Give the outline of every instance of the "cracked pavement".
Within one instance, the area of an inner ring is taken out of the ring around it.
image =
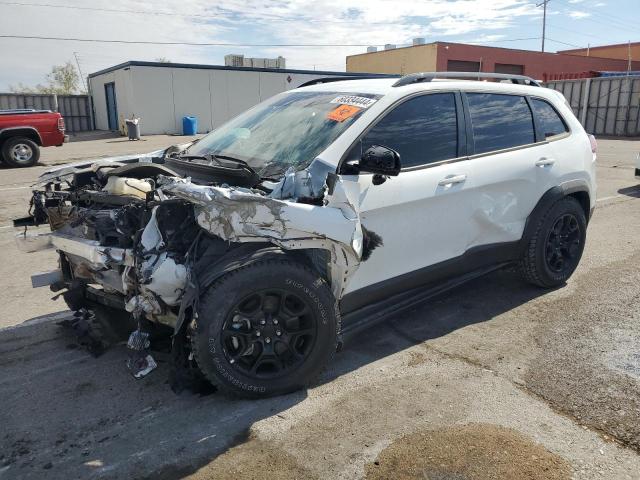
[[[70,316],[61,301],[51,302],[47,289],[30,290],[29,275],[49,268],[54,257],[51,251],[28,255],[15,252],[8,218],[20,215],[29,190],[25,187],[42,169],[7,170],[0,192],[0,279],[5,295],[0,324],[0,403],[0,479],[71,478],[342,478],[515,478],[640,479],[640,270],[640,182],[633,177],[633,160],[640,149],[640,140],[600,140],[598,168],[599,202],[589,229],[585,253],[580,268],[564,288],[547,292],[522,283],[512,268],[494,272],[372,328],[351,340],[316,386],[305,391],[260,401],[235,400],[219,395],[174,394],[167,385],[168,358],[158,354],[159,369],[139,382],[130,377],[125,369],[126,349],[118,345],[96,359],[79,347],[74,334],[56,323]],[[92,143],[87,150],[103,148]]]

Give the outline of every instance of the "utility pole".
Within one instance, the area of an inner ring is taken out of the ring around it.
[[[543,52],[545,51],[545,47],[546,25],[546,21],[547,3],[551,0],[543,0],[542,2],[536,5],[536,7],[544,6],[543,7],[543,19],[542,36],[542,40],[541,51]]]
[[[78,56],[78,52],[73,52],[76,62],[83,84],[85,92],[88,91],[86,85],[84,76],[83,76],[79,61]]]

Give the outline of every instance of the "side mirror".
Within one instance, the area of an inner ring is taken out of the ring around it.
[[[364,152],[360,161],[357,166],[358,170],[361,172],[379,174],[385,176],[396,176],[400,173],[401,167],[400,157],[399,153],[389,148],[383,146],[373,145]]]

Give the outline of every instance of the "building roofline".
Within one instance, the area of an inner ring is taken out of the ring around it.
[[[347,58],[365,55],[372,55],[380,53],[388,52],[410,48],[417,47],[423,47],[438,44],[436,43],[441,43],[443,42],[439,42],[435,41],[437,42],[433,42],[416,45],[410,45],[399,47],[394,48],[389,50],[384,50],[384,49],[376,51],[377,52],[364,52],[347,56]]]
[[[435,41],[433,42],[416,45],[409,45],[388,50],[381,50],[374,52],[364,52],[357,54],[347,56],[347,58],[365,55],[375,55],[381,53],[410,48],[415,48],[433,45],[457,45],[467,47],[489,48],[491,49],[515,51],[546,55],[571,55],[570,52],[586,50],[587,49],[566,50],[554,52],[541,52],[534,50],[521,49],[495,46],[491,46],[456,42]],[[622,44],[597,47],[591,47],[591,50],[598,48],[603,48],[622,45],[628,45],[625,43]],[[595,58],[601,58],[611,60],[620,60],[618,59],[613,59],[606,57],[589,56]],[[640,42],[632,42],[631,45],[640,44]]]
[[[91,78],[118,70],[134,66],[169,68],[204,69],[211,70],[246,71],[280,73],[303,74],[307,74],[323,76],[331,76],[335,75],[342,76],[357,76],[366,75],[370,77],[385,77],[389,75],[384,74],[349,72],[324,71],[318,70],[285,69],[269,68],[245,67],[239,67],[219,65],[195,64],[178,63],[156,62],[130,60],[126,62],[89,74],[87,78]]]
[[[589,47],[558,51],[558,53],[567,53],[591,50],[611,48],[614,47],[629,46],[639,46],[640,42],[633,42],[629,43],[627,42],[622,43],[605,45]]]

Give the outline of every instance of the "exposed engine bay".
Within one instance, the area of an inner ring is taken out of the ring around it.
[[[59,270],[48,275],[41,285],[49,283],[52,290],[61,293],[73,311],[99,304],[129,311],[134,319],[163,324],[178,331],[187,319],[196,314],[199,292],[224,273],[265,252],[291,254],[321,273],[338,300],[363,256],[363,233],[357,209],[358,182],[345,182],[318,161],[303,171],[288,170],[280,179],[260,179],[241,165],[218,160],[214,162],[196,161],[175,155],[181,148],[173,148],[142,157],[98,161],[44,173],[32,197],[29,217],[14,221],[15,226],[25,226],[25,234],[16,237],[23,250],[34,250],[26,227],[48,224],[51,231],[39,247],[51,246],[59,252]]]

